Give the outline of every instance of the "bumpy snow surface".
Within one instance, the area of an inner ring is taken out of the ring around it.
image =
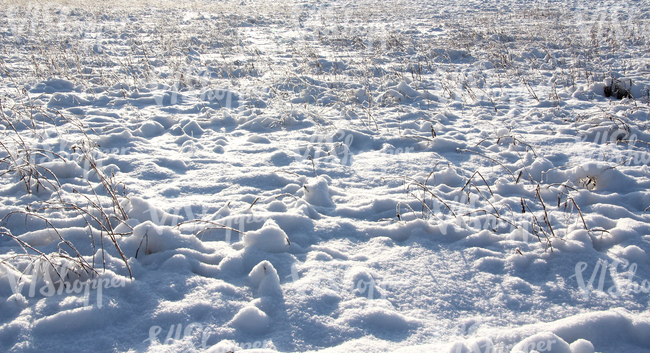
[[[342,352],[650,352],[650,173],[650,4],[646,1],[249,1],[105,2],[73,0],[49,3],[2,0],[0,26],[0,352],[284,352],[307,351]]]

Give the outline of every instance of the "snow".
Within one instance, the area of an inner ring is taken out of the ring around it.
[[[256,307],[247,307],[242,309],[233,317],[232,322],[234,326],[238,327],[244,331],[260,334],[265,332],[268,330],[270,321],[268,315]]]
[[[255,231],[250,231],[245,234],[243,238],[244,244],[248,247],[253,246],[267,252],[284,252],[290,249],[290,241],[287,235],[277,224],[273,219],[270,219],[265,222],[263,227],[259,230]]]
[[[304,185],[304,190],[303,196],[304,200],[310,204],[315,206],[328,207],[336,207],[332,200],[328,186],[328,181],[322,176],[313,179],[308,183]]]
[[[551,332],[541,332],[525,339],[513,347],[511,352],[518,352],[527,353],[535,351],[540,352],[545,351],[555,353],[572,353],[571,347],[563,339]]]
[[[595,351],[592,343],[586,340],[582,339],[578,339],[570,345],[571,351],[575,353],[594,353]]]
[[[79,0],[48,2],[0,0],[0,77],[0,352],[295,352],[527,352],[650,352],[650,173],[650,64],[650,5],[646,2],[585,1],[525,2],[337,1],[227,1],[89,3]]]

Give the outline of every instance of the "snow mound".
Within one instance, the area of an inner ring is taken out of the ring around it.
[[[431,149],[436,152],[440,153],[445,152],[452,152],[458,149],[462,149],[466,148],[466,144],[458,140],[439,136],[433,139],[432,147]]]
[[[235,327],[246,332],[254,334],[260,334],[264,333],[268,330],[270,322],[268,315],[256,307],[252,306],[248,306],[240,310],[232,319],[231,324]]]
[[[62,107],[62,108],[89,105],[90,103],[89,101],[75,94],[61,93],[55,93],[50,99],[47,106],[51,108]]]
[[[282,291],[280,286],[280,282],[278,274],[276,270],[270,262],[265,260],[254,267],[248,275],[249,280],[253,286],[258,288],[258,296],[282,296]]]
[[[439,172],[434,173],[433,178],[435,184],[433,185],[438,185],[442,184],[454,187],[462,187],[465,182],[462,177],[458,174],[454,168],[449,167]]]
[[[175,272],[182,272],[191,270],[191,266],[186,255],[180,254],[175,254],[161,265],[160,268],[163,269]]]
[[[172,215],[155,206],[142,198],[133,196],[122,204],[123,207],[131,219],[135,219],[141,222],[151,221],[157,225],[174,225],[183,220],[181,216],[176,215]]]
[[[157,225],[149,220],[134,227],[132,235],[123,239],[120,246],[127,256],[134,256],[139,247],[138,258],[142,255],[146,255],[181,248],[198,249],[203,250],[202,244],[195,236],[182,234],[176,229],[170,227]],[[178,265],[181,259],[175,258],[168,265],[174,264]]]
[[[639,247],[635,245],[629,245],[620,251],[619,255],[623,257],[631,262],[636,263],[646,263],[648,260],[647,254],[644,250]]]
[[[418,320],[407,317],[399,313],[384,307],[366,307],[368,308],[356,309],[349,309],[337,320],[350,326],[366,328],[378,330],[395,331],[404,331],[417,328],[422,323]]]
[[[402,102],[406,101],[406,97],[396,90],[394,89],[388,89],[382,96],[382,98],[391,98],[398,102]]]
[[[322,175],[311,180],[311,182],[305,185],[306,189],[303,198],[306,201],[310,204],[315,206],[328,207],[335,207],[330,195],[329,189],[328,182]]]
[[[251,135],[247,140],[248,142],[262,144],[270,144],[271,142],[270,140],[262,136],[258,135]]]
[[[570,344],[571,352],[574,353],[594,353],[595,351],[593,344],[589,341],[582,339],[578,339],[578,340]]]
[[[547,172],[555,166],[549,160],[543,157],[538,157],[527,169],[533,179],[538,182],[541,182],[545,172]],[[525,172],[524,175],[525,177]]]
[[[47,79],[49,80],[39,82],[31,91],[33,93],[46,93],[65,92],[69,92],[74,90],[74,85],[72,82],[62,79]]]
[[[514,346],[523,352],[528,347],[532,348],[532,342],[537,348],[537,343],[548,340],[557,340],[550,348],[546,343],[546,351],[551,348],[553,352],[564,352],[573,353],[566,342],[575,342],[581,339],[591,342],[595,347],[608,345],[612,342],[621,341],[641,347],[650,348],[650,338],[647,334],[650,330],[650,319],[646,316],[638,316],[623,310],[610,310],[576,315],[553,322],[529,325],[499,333],[494,341],[498,342],[504,340],[509,341],[518,336],[526,338]],[[538,331],[538,335],[528,336],[530,331]],[[512,352],[518,352],[513,347]],[[577,346],[584,346],[580,342]]]
[[[155,121],[147,121],[142,124],[142,125],[139,130],[140,134],[145,137],[153,137],[161,135],[164,131],[165,130],[163,126],[159,123]]]
[[[422,94],[411,87],[405,82],[403,80],[396,88],[398,92],[400,92],[403,96],[411,98],[418,97],[422,96]]]
[[[190,121],[182,128],[183,132],[189,136],[193,136],[193,137],[197,138],[203,135],[204,131],[199,124],[195,121]]]
[[[577,183],[588,189],[598,191],[621,192],[628,192],[635,189],[637,185],[636,180],[624,174],[617,169],[604,163],[594,162],[588,162],[567,171]]]
[[[44,177],[50,177],[50,172],[54,174],[58,179],[65,179],[70,178],[83,177],[85,172],[75,161],[65,161],[58,160],[38,164],[40,168],[44,170],[40,171],[46,176]]]
[[[441,222],[437,225],[433,225],[422,219],[417,219],[410,221],[391,224],[387,226],[369,226],[365,228],[367,233],[373,237],[388,237],[396,241],[403,241],[415,236],[422,236],[426,238],[433,238],[440,241],[447,242],[454,242],[462,239],[474,233],[472,230],[458,227],[456,222]]]
[[[287,234],[280,228],[274,220],[268,219],[264,224],[260,230],[246,232],[243,240],[246,247],[254,246],[264,251],[275,253],[287,251],[289,248],[289,242]]]

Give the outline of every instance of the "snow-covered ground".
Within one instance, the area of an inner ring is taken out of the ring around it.
[[[260,1],[121,2],[115,5],[77,0],[48,3],[2,0],[0,11],[0,219],[0,352],[180,352],[274,351],[375,352],[650,352],[650,214],[650,125],[650,4],[645,1],[394,1]]]

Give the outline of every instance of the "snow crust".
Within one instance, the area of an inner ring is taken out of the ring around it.
[[[650,173],[650,75],[650,6],[647,1],[458,2],[302,1],[89,2],[78,0],[48,3],[0,0],[0,273],[0,352],[367,352],[532,353],[650,352]]]

